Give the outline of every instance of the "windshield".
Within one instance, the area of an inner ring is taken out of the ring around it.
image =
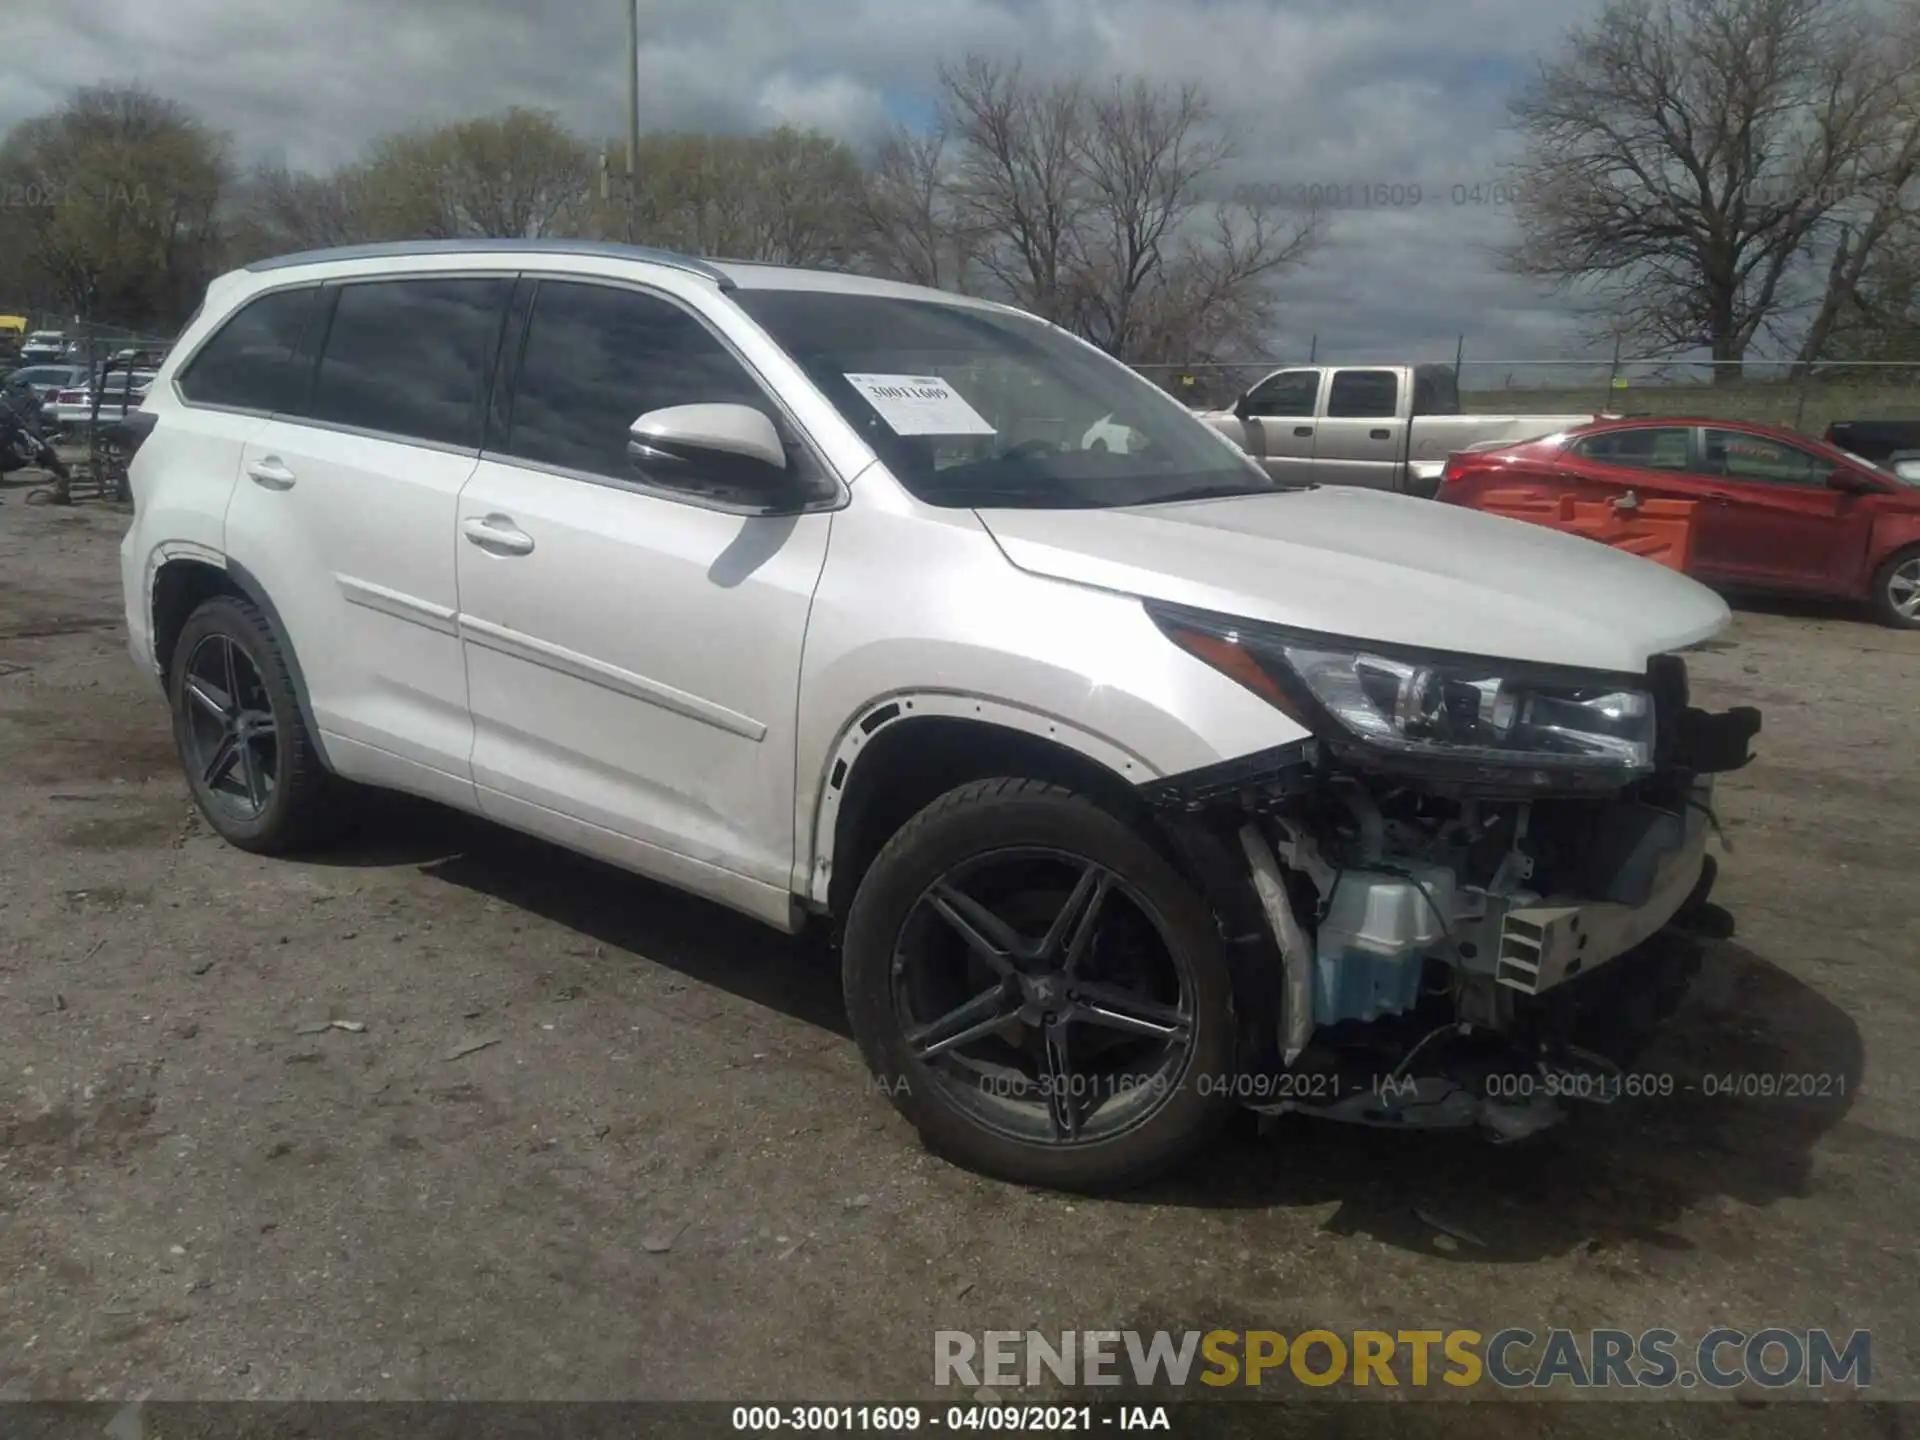
[[[1884,463],[1869,460],[1853,452],[1836,447],[1837,452],[1853,464],[1877,476],[1908,486],[1920,486],[1920,466],[1912,460],[1891,457]]]
[[[828,292],[741,289],[731,296],[795,359],[909,491],[925,503],[949,507],[1105,508],[1283,490],[1241,451],[1127,368],[1030,317],[932,301]]]

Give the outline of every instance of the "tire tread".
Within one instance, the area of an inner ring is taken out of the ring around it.
[[[890,1082],[898,1080],[871,1015],[880,998],[867,992],[874,959],[858,952],[869,941],[869,907],[877,903],[871,886],[893,884],[889,874],[941,828],[966,811],[1038,803],[1083,810],[1097,826],[1117,825],[1140,849],[1142,863],[1163,868],[1159,881],[1179,885],[1192,920],[1193,942],[1218,970],[1210,987],[1219,997],[1216,1064],[1231,1064],[1235,1023],[1232,985],[1217,949],[1211,913],[1186,876],[1161,853],[1160,848],[1097,797],[1051,780],[1001,775],[964,783],[936,798],[900,827],[881,848],[855,894],[842,961],[847,1003],[857,1042],[870,1069]],[[929,1149],[967,1167],[1016,1182],[1087,1193],[1112,1192],[1146,1183],[1174,1168],[1201,1147],[1231,1112],[1228,1104],[1183,1102],[1187,1127],[1183,1133],[1163,1133],[1134,1132],[1109,1143],[1126,1149],[1124,1155],[1086,1150],[1054,1151],[969,1130],[972,1123],[943,1113],[942,1102],[903,1101],[903,1088],[891,1083],[886,1088],[895,1105],[918,1128]]]
[[[1893,571],[1900,566],[1920,557],[1920,545],[1909,545],[1897,550],[1876,568],[1872,582],[1871,605],[1876,618],[1883,624],[1896,629],[1920,629],[1920,621],[1909,620],[1894,610],[1888,592],[1888,587]]]
[[[187,619],[177,649],[176,666],[184,665],[201,628],[211,634],[214,622],[247,634],[276,707],[284,701],[286,716],[276,718],[276,739],[287,760],[271,822],[258,835],[240,838],[221,832],[230,843],[260,854],[284,855],[312,848],[338,835],[350,818],[344,783],[329,771],[308,728],[281,637],[257,605],[240,596],[218,595],[200,604]],[[177,708],[179,673],[170,676],[169,698]]]

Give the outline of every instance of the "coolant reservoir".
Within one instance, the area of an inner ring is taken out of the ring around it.
[[[1376,871],[1345,871],[1339,875],[1316,938],[1315,1021],[1322,1025],[1402,1013],[1416,1005],[1425,958],[1443,947],[1454,905],[1455,872],[1444,865],[1408,865],[1405,874]]]

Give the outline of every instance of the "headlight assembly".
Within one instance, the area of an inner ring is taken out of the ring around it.
[[[1383,769],[1436,767],[1464,778],[1493,778],[1493,771],[1534,786],[1564,783],[1622,784],[1653,771],[1656,709],[1649,690],[1628,680],[1508,661],[1419,652],[1307,634],[1163,605],[1148,606],[1157,624],[1175,643],[1277,706],[1335,749]]]

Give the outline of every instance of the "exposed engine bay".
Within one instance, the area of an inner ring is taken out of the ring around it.
[[[1624,1072],[1634,1047],[1678,1004],[1700,961],[1696,936],[1730,933],[1730,920],[1708,901],[1718,867],[1706,848],[1714,832],[1713,776],[1748,763],[1759,712],[1707,713],[1687,705],[1684,663],[1665,655],[1649,677],[1660,716],[1656,758],[1645,777],[1611,790],[1456,767],[1423,776],[1314,739],[1145,787],[1191,862],[1213,868],[1217,905],[1236,869],[1257,900],[1258,925],[1246,907],[1219,904],[1223,927],[1246,952],[1241,965],[1279,965],[1269,1070],[1242,1080],[1244,1101],[1265,1114],[1301,1110],[1377,1126],[1481,1127],[1498,1139],[1517,1139],[1562,1119],[1566,1101],[1608,1102],[1634,1090]]]

